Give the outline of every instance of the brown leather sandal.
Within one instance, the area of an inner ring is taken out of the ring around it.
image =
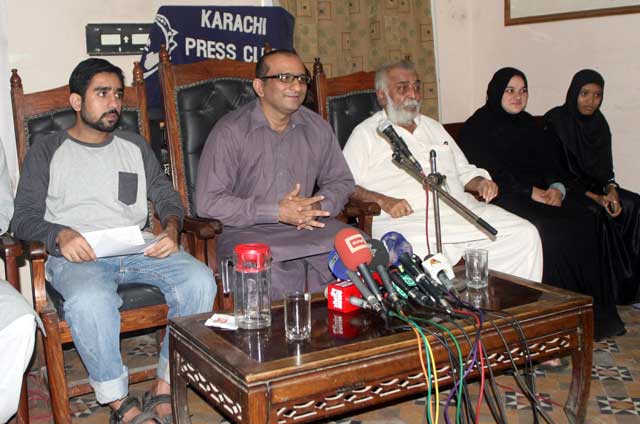
[[[171,396],[168,394],[162,394],[154,396],[149,392],[145,392],[142,403],[143,405],[143,411],[150,413],[155,413],[154,408],[160,404],[167,403],[171,405]],[[162,424],[173,424],[173,419],[172,415],[167,415],[163,417],[159,417]]]
[[[157,415],[143,410],[137,397],[136,397],[130,395],[125,398],[120,406],[117,410],[112,410],[110,417],[110,424],[125,424],[123,419],[124,415],[133,408],[139,408],[142,412],[126,423],[127,424],[142,424],[149,421],[153,421],[159,424],[163,424],[162,420]]]

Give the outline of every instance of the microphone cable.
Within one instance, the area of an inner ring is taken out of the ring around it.
[[[540,413],[547,423],[553,424],[554,422],[544,409],[537,398],[536,394],[532,392],[522,377],[517,369],[517,365],[511,354],[508,344],[501,331],[498,331],[498,334],[502,341],[502,342],[506,349],[510,361],[515,371],[513,375],[518,385],[523,390],[523,394],[528,398],[531,404],[535,422],[538,422],[536,410]]]
[[[497,389],[495,379],[490,362],[490,358],[486,351],[483,344],[480,344],[481,354],[487,361],[487,368],[489,372],[489,381],[490,391],[481,381],[480,397],[485,396],[486,403],[495,419],[497,420],[498,412],[500,412],[500,417],[504,422],[506,415],[504,408],[500,399],[497,395]],[[471,304],[463,301],[453,293],[450,294],[458,300],[458,302],[468,309],[479,314],[481,318],[481,322],[484,322],[484,314],[488,311],[483,308],[477,308]],[[500,329],[496,325],[493,320],[489,320],[491,325],[494,327],[496,331],[502,334]],[[497,410],[494,402],[498,405],[499,411]],[[491,397],[493,394],[493,400]]]
[[[498,311],[490,310],[491,313],[503,318],[509,322],[514,328],[519,338],[520,346],[525,356],[525,369],[530,385],[531,390],[535,393],[537,391],[535,387],[535,375],[532,357],[527,341],[526,337],[518,319],[511,313],[504,311]]]
[[[473,358],[473,362],[469,363],[469,368],[464,370],[460,381],[463,383],[463,391],[462,389],[463,396],[462,400],[465,412],[465,421],[468,421],[469,411],[473,410],[473,405],[471,403],[471,398],[468,392],[468,385],[466,382],[466,378],[475,363],[476,358]],[[472,358],[473,348],[474,344],[471,340],[468,333],[464,327],[459,324],[456,320],[451,320],[450,323],[454,325],[460,332],[466,341],[469,349],[469,353],[464,364],[468,363]],[[445,409],[447,412],[451,403],[453,395],[453,391],[450,391],[447,401],[445,404]]]
[[[495,420],[500,423],[507,423],[506,412],[502,401],[500,396],[498,395],[499,389],[498,389],[494,374],[491,366],[488,366],[489,378],[489,389],[485,387],[485,398],[488,406]],[[488,356],[483,344],[483,350],[485,357],[489,358]]]
[[[459,330],[464,337],[469,348],[469,353],[466,360],[469,364],[468,367],[463,375],[462,381],[464,382],[466,378],[473,368],[477,361],[476,356],[473,356],[475,343],[471,341],[468,333],[465,328],[460,325],[456,320],[449,321]],[[466,412],[465,414],[466,420],[474,421],[473,412],[473,406],[471,403],[471,398],[467,389],[467,384],[465,384],[463,391],[463,405]],[[448,408],[451,401],[452,393],[450,392],[446,408]],[[466,319],[466,317],[462,316],[458,318]],[[479,336],[476,330],[476,338]]]
[[[516,382],[520,385],[522,383],[526,385],[528,393],[536,393],[535,386],[535,375],[533,372],[533,366],[530,353],[526,339],[518,320],[511,314],[493,310],[486,310],[491,314],[495,315],[498,318],[502,318],[512,326],[517,334],[524,357],[525,379],[523,380],[519,370],[511,353],[511,349],[505,338],[503,333],[494,321],[494,319],[489,321],[501,339],[510,360]],[[536,395],[532,398],[523,393],[530,402],[535,423],[539,422],[537,411],[542,406],[534,405],[537,401]]]
[[[427,422],[429,423],[433,422],[432,417],[433,417],[431,394],[431,387],[432,375],[431,371],[433,368],[433,385],[435,393],[435,400],[436,404],[435,411],[435,423],[438,424],[439,410],[439,393],[437,372],[435,363],[435,359],[429,343],[423,331],[414,321],[407,317],[396,313],[392,311],[389,311],[389,316],[395,317],[407,323],[414,331],[418,339],[420,361],[427,381],[427,409],[426,407]],[[420,342],[420,336],[425,346],[425,357],[427,360],[426,370],[422,354],[422,348]]]
[[[538,411],[548,423],[554,421],[549,421],[550,417],[545,415],[543,408],[540,404],[535,386],[535,375],[528,346],[521,327],[517,319],[510,314],[506,313],[506,315],[513,320],[512,324],[519,335],[520,341],[524,340],[525,349],[522,350],[525,352],[525,376],[523,378],[511,354],[508,344],[501,331],[492,323],[496,329],[507,351],[514,373],[514,378],[523,391],[523,395],[525,395],[531,404],[533,414],[535,423],[539,422]],[[532,366],[527,373],[527,362]],[[496,315],[501,316],[497,312]]]
[[[433,321],[417,317],[410,316],[410,318],[418,322],[424,322],[433,326],[443,331],[441,340],[434,332],[429,332],[438,338],[449,354],[451,364],[452,374],[453,387],[459,382],[458,387],[456,414],[456,424],[460,424],[462,393],[464,385],[464,381],[463,377],[464,371],[464,364],[462,356],[462,351],[457,341],[457,339],[448,328]],[[458,355],[458,361],[459,365],[457,369],[457,377],[456,374],[456,367],[454,366],[453,355],[444,335],[445,331],[449,336],[455,345]],[[449,403],[455,390],[452,386],[447,402]],[[449,424],[449,420],[446,407],[445,408],[444,418],[447,424]]]
[[[477,424],[479,423],[480,412],[480,408],[482,403],[484,386],[485,384],[485,372],[484,367],[485,365],[483,353],[481,337],[482,321],[482,313],[478,314],[469,311],[465,311],[461,309],[453,310],[461,315],[467,315],[474,318],[478,328],[477,333],[476,343],[474,347],[474,351],[478,355],[480,363],[479,367],[480,377],[480,388],[477,405],[476,407],[475,422]]]
[[[518,319],[509,312],[493,310],[488,310],[488,312],[495,315],[500,318],[505,319],[514,329],[518,336],[519,344],[524,356],[524,368],[525,380],[529,389],[533,393],[537,393],[535,382],[535,373],[531,353],[528,346],[527,339],[521,326]],[[532,409],[534,416],[534,421],[538,422],[537,415],[532,405]],[[514,368],[514,372],[518,373],[519,371],[517,368],[512,366]],[[505,347],[510,351],[510,346]],[[501,331],[498,328],[497,331]],[[495,324],[492,323],[496,328]]]
[[[499,391],[496,385],[495,377],[484,345],[481,345],[482,351],[484,356],[487,360],[487,366],[489,373],[489,380],[490,392],[485,385],[482,391],[485,395],[486,402],[494,418],[498,421],[506,422],[506,414],[503,403],[497,393]],[[460,305],[478,313],[482,316],[486,313],[497,312],[492,310],[477,308],[470,304],[461,300],[455,293],[451,292],[449,294],[454,298],[455,298]],[[516,319],[511,315],[511,318],[515,321],[515,325],[510,319],[504,319],[516,328],[519,326]],[[491,319],[490,324],[494,327],[497,333],[502,334],[501,331]],[[519,336],[523,336],[523,335],[516,330]],[[502,318],[499,314],[494,314],[499,317]],[[493,399],[489,398],[493,394]],[[518,338],[522,341],[522,337]],[[506,350],[509,350],[508,345]]]

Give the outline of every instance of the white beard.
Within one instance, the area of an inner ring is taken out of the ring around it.
[[[420,103],[415,100],[406,100],[403,104],[397,105],[393,102],[389,95],[385,91],[385,96],[387,100],[386,112],[390,121],[394,124],[399,125],[406,125],[412,123],[419,114],[420,112]],[[412,108],[416,110],[408,110],[408,108]]]

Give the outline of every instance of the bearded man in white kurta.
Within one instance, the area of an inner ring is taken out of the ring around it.
[[[430,150],[436,151],[438,171],[445,176],[449,193],[455,198],[498,230],[497,237],[492,238],[460,215],[444,201],[440,201],[443,252],[452,264],[457,263],[466,248],[479,248],[489,250],[489,268],[539,282],[542,274],[542,249],[539,234],[531,223],[489,203],[498,193],[498,188],[487,171],[469,164],[463,153],[441,124],[419,113],[421,97],[419,80],[414,65],[406,60],[382,67],[376,74],[376,92],[378,101],[383,109],[357,126],[351,135],[343,151],[356,183],[356,190],[353,196],[360,200],[376,202],[384,212],[373,220],[373,237],[380,238],[385,232],[393,230],[402,233],[412,245],[414,252],[421,256],[427,255],[427,194],[420,183],[405,171],[392,163],[393,150],[390,144],[377,130],[379,124],[387,119],[391,121],[395,130],[405,142],[415,158],[424,166],[429,164]],[[432,199],[429,193],[428,216],[428,245],[431,252],[435,252],[435,224]],[[476,192],[485,202],[478,201],[470,192]]]

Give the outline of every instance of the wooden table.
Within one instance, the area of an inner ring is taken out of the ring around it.
[[[304,343],[287,343],[284,333],[282,307],[274,307],[271,329],[257,331],[212,329],[203,325],[207,315],[173,319],[170,324],[171,380],[174,418],[177,423],[190,422],[187,403],[187,385],[200,393],[208,403],[236,423],[292,423],[307,422],[346,413],[427,391],[419,360],[414,332],[386,329],[382,320],[364,311],[355,315],[334,314],[326,309],[326,301],[318,300],[312,306],[312,338]],[[488,308],[508,311],[518,319],[526,337],[532,357],[537,361],[570,354],[573,362],[572,380],[565,410],[569,422],[584,422],[591,378],[593,334],[592,298],[495,272],[490,272]],[[492,325],[485,324],[482,331],[482,339],[494,372],[512,368],[505,347]],[[430,343],[437,362],[440,388],[451,384],[449,360],[445,348],[434,340]],[[525,356],[514,327],[504,319],[494,321],[503,333],[517,362],[524,363]],[[451,326],[465,355],[469,350],[459,330]],[[465,330],[472,332],[474,327],[467,325]]]

